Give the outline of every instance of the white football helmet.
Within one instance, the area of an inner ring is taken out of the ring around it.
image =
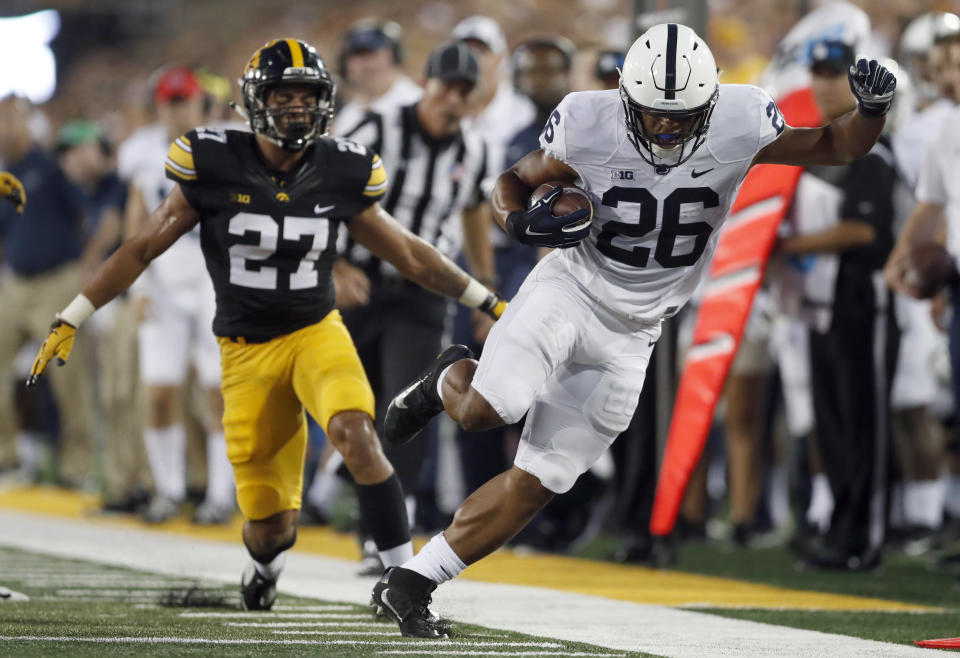
[[[719,93],[718,72],[713,55],[703,40],[691,28],[675,23],[655,25],[637,39],[626,54],[621,74],[620,93],[626,116],[627,135],[641,156],[661,173],[686,161],[705,140],[710,118]],[[646,127],[642,115],[669,119],[668,128],[677,132],[657,132]]]
[[[934,73],[927,63],[927,58],[938,40],[960,33],[960,17],[952,13],[930,12],[921,15],[911,21],[904,30],[899,42],[900,57],[905,67],[916,82],[919,95],[923,101],[930,102],[940,96],[940,91],[933,79]]]

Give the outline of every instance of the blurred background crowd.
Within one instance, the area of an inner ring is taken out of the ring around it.
[[[493,0],[475,17],[475,4],[460,0],[267,3],[169,0],[102,2],[11,0],[0,11],[0,169],[27,171],[28,207],[23,215],[0,215],[0,486],[48,483],[100,493],[104,512],[137,513],[153,523],[188,514],[197,523],[227,523],[234,514],[232,478],[219,425],[218,352],[202,313],[172,327],[150,320],[171,298],[202,306],[203,300],[164,291],[194,285],[187,272],[161,272],[102,311],[79,338],[69,367],[52,373],[37,393],[26,394],[21,384],[48,324],[98,263],[155,208],[168,189],[161,165],[170,141],[198,124],[244,129],[243,120],[227,104],[239,96],[235,81],[251,52],[270,39],[290,36],[313,43],[337,79],[337,112],[332,133],[361,139],[363,121],[414,103],[443,103],[422,91],[428,54],[445,41],[462,40],[475,54],[480,73],[450,112],[456,129],[484,139],[487,173],[464,212],[481,210],[495,175],[537,146],[537,138],[554,105],[569,91],[616,88],[620,63],[635,34],[631,8],[615,0]],[[805,173],[733,368],[703,458],[691,481],[672,541],[716,541],[732,546],[788,544],[819,566],[856,570],[876,565],[882,550],[934,551],[948,566],[952,542],[960,538],[960,447],[957,443],[947,334],[951,319],[947,293],[914,303],[879,291],[864,308],[858,285],[873,286],[910,212],[929,136],[960,95],[960,22],[956,1],[860,0],[870,27],[854,41],[840,33],[813,45],[802,56],[821,117],[826,121],[854,107],[844,74],[856,51],[897,60],[900,99],[879,148],[847,169]],[[648,529],[663,439],[663,378],[650,376],[633,424],[608,455],[513,541],[545,551],[576,551],[601,532],[614,533],[620,543],[612,559],[640,563],[669,561],[670,545],[653,540]],[[519,438],[519,427],[472,436],[441,420],[416,446],[388,450],[406,489],[413,526],[424,532],[441,529],[463,497],[509,464]],[[760,83],[789,30],[823,3],[807,0],[709,0],[706,36],[722,71],[721,83]],[[350,486],[314,426],[302,523],[360,526],[350,514]],[[486,260],[472,235],[464,235],[464,259],[482,281],[511,296],[540,254],[512,244],[490,225]],[[337,276],[339,306],[354,313],[403,291],[345,250]],[[445,306],[423,332],[481,346],[488,328],[481,319]],[[395,372],[383,350],[376,362],[364,360],[381,404],[394,394],[390,382],[412,378]],[[695,304],[677,319],[679,342],[654,353],[675,374],[683,369],[684,338],[696,313]],[[352,327],[363,354],[376,352],[401,317],[368,338]],[[170,346],[168,363],[148,363],[143,342]],[[819,295],[818,271],[834,271],[829,293]]]

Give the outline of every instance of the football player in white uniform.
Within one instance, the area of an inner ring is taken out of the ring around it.
[[[482,430],[527,417],[514,466],[476,490],[459,508],[451,525],[401,567],[389,569],[374,588],[374,601],[399,623],[403,634],[438,638],[445,630],[426,606],[434,588],[507,542],[556,494],[566,492],[627,426],[636,406],[649,357],[660,331],[660,321],[680,309],[706,274],[721,225],[748,170],[755,163],[842,165],[867,153],[879,135],[894,94],[895,78],[875,61],[859,60],[848,74],[859,108],[820,128],[798,129],[787,126],[773,99],[756,86],[719,84],[716,64],[709,48],[691,29],[679,24],[660,24],[640,36],[626,55],[619,89],[568,94],[550,117],[541,137],[541,149],[526,156],[498,178],[492,199],[497,219],[515,240],[558,248],[538,263],[489,335],[479,365],[462,346],[451,346],[410,386],[394,398],[385,418],[385,435],[392,441],[410,440],[434,414],[444,410],[466,430]],[[549,180],[575,183],[589,193],[596,209],[590,221],[588,208],[555,218],[549,209],[560,192],[555,189],[535,202],[528,201],[532,190]]]
[[[148,388],[149,402],[148,426],[144,429],[144,441],[157,492],[144,512],[144,520],[158,524],[178,514],[186,496],[186,429],[179,417],[182,386],[186,383],[189,369],[193,366],[202,396],[200,408],[206,432],[208,484],[204,503],[197,508],[194,520],[200,523],[226,523],[235,510],[233,477],[221,423],[223,405],[220,389],[220,350],[211,329],[216,306],[213,286],[206,271],[200,245],[200,232],[197,228],[155,260],[135,287],[134,296],[146,301],[144,317],[139,329],[139,361],[141,378]],[[154,90],[159,122],[139,128],[118,150],[118,166],[121,177],[131,182],[126,221],[128,236],[135,233],[175,186],[165,175],[166,169],[182,166],[167,157],[171,141],[203,121],[204,91],[194,71],[184,67],[170,67],[160,77]]]

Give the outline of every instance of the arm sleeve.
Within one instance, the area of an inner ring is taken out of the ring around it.
[[[372,158],[370,163],[369,174],[362,192],[362,201],[364,205],[370,205],[382,199],[386,192],[388,185],[388,181],[385,168],[381,159],[377,153],[373,153]]]
[[[549,116],[539,137],[539,144],[546,154],[555,159],[567,163],[567,142],[566,128],[570,120],[570,95],[567,95]]]
[[[197,181],[198,176],[193,153],[193,144],[197,142],[195,131],[191,131],[171,142],[165,162],[166,177],[181,185],[189,185]]]
[[[946,204],[948,197],[945,182],[945,173],[941,156],[942,150],[936,146],[939,140],[930,140],[924,150],[924,154],[916,190],[917,201],[941,205]]]

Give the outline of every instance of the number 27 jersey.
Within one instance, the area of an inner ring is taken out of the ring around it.
[[[306,153],[296,169],[281,178],[267,169],[251,132],[198,128],[177,139],[169,148],[165,174],[179,184],[188,202],[199,212],[203,256],[216,293],[216,313],[212,329],[217,336],[242,337],[259,343],[321,321],[333,308],[334,294],[331,273],[336,254],[336,241],[339,224],[347,221],[381,198],[386,188],[386,175],[380,157],[363,146],[346,140],[319,137]]]
[[[780,135],[784,128],[783,118],[770,96],[759,88],[746,85],[722,85],[704,142],[685,163],[661,175],[641,157],[627,137],[623,109],[618,90],[578,92],[567,95],[551,115],[540,138],[541,147],[550,156],[567,164],[579,174],[579,184],[590,195],[595,211],[590,235],[577,247],[561,251],[558,256],[597,302],[635,322],[654,323],[675,313],[688,300],[706,274],[719,236],[719,229],[756,154]]]

